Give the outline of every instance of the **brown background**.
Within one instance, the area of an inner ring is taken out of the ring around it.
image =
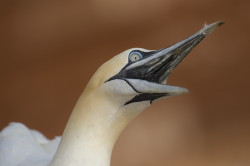
[[[222,20],[227,23],[209,36],[187,57],[170,78],[169,84],[186,87],[190,90],[189,94],[163,100],[153,105],[131,124],[120,137],[115,147],[111,165],[128,166],[246,166],[250,165],[250,90],[249,86],[250,80],[250,57],[249,53],[250,43],[250,1],[246,0],[237,1],[231,0],[194,0],[190,1],[178,0],[89,0],[81,1],[73,0],[69,1],[49,0],[1,0],[0,5],[0,118],[0,130],[11,121],[24,122],[27,126],[41,131],[50,138],[61,134],[76,101],[93,73],[103,62],[126,49],[133,47],[140,47],[150,49],[158,49],[175,43],[197,31],[206,23]]]

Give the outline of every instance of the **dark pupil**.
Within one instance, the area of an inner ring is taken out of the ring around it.
[[[138,54],[134,54],[134,60],[138,60]]]

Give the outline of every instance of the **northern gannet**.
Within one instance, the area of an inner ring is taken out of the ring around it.
[[[197,44],[210,33],[224,22],[216,22],[206,26],[196,33],[172,46],[158,50],[148,50],[140,48],[133,48],[125,51],[103,64],[96,72],[91,79],[77,102],[64,131],[62,138],[57,138],[51,141],[44,137],[41,133],[29,129],[21,123],[12,123],[0,132],[0,166],[109,166],[113,147],[119,135],[128,124],[132,120],[154,101],[161,98],[178,95],[187,92],[187,89],[179,87],[171,86],[166,84],[168,76],[172,71]]]

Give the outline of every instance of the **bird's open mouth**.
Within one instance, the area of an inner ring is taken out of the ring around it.
[[[216,22],[205,26],[200,30],[194,34],[187,38],[169,47],[158,50],[152,51],[148,51],[144,52],[140,50],[132,50],[140,55],[141,59],[135,62],[131,62],[126,66],[115,76],[111,79],[123,79],[129,83],[133,89],[139,93],[144,94],[158,94],[162,94],[162,96],[169,96],[178,95],[187,92],[187,89],[168,85],[166,85],[167,79],[170,74],[175,67],[181,62],[196,45],[210,33],[214,31],[217,27],[223,24],[223,22]]]

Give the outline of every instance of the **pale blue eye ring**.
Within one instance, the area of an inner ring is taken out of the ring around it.
[[[141,60],[142,58],[142,54],[141,53],[136,51],[137,52],[131,52],[129,55],[129,59],[131,62],[135,62]]]

